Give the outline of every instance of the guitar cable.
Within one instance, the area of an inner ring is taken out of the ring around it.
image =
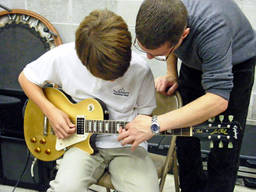
[[[12,191],[13,192],[15,191],[17,187],[20,182],[20,181],[24,175],[28,166],[28,164],[30,157],[30,153],[28,149],[27,150],[27,157],[25,165],[21,175],[20,176],[17,181]]]
[[[34,183],[37,184],[36,179],[35,181],[34,170],[34,166],[38,159],[34,157],[34,161],[33,159],[30,170],[31,176],[33,180]]]

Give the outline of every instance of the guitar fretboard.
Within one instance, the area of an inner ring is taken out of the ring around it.
[[[117,134],[120,127],[124,127],[128,122],[123,121],[107,120],[87,120],[83,117],[77,117],[77,134],[91,133],[104,134]]]
[[[118,134],[118,129],[119,131],[120,127],[125,127],[125,125],[129,122],[124,121],[108,120],[87,120],[83,117],[77,117],[77,125],[76,123],[77,129],[77,134],[93,133],[96,134]],[[177,129],[162,133],[160,134],[163,135],[170,135],[187,136],[191,136],[191,128],[184,128],[182,129]]]

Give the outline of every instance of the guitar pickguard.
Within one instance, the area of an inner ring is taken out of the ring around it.
[[[64,150],[70,146],[75,144],[86,140],[88,135],[89,134],[80,135],[74,134],[69,137],[64,139],[58,139],[57,137],[56,142],[56,150],[59,151]]]

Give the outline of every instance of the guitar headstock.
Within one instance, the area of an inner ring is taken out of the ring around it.
[[[210,148],[216,147],[221,148],[227,147],[228,148],[233,148],[237,141],[240,135],[240,125],[238,122],[234,121],[234,119],[232,115],[224,116],[225,115],[220,115],[218,116],[210,119],[206,122],[195,127],[193,127],[193,136],[197,137],[203,140],[209,140],[210,142]]]

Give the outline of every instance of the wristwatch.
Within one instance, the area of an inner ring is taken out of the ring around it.
[[[151,130],[154,135],[161,133],[160,132],[160,125],[158,124],[157,117],[155,114],[152,118]]]

